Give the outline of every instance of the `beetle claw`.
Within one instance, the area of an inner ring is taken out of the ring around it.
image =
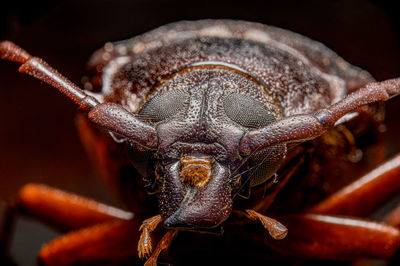
[[[161,221],[162,220],[160,214],[145,220],[142,224],[139,229],[139,231],[142,231],[138,244],[138,254],[139,258],[148,258],[153,250],[152,243],[150,235],[151,232],[154,231],[157,226]]]

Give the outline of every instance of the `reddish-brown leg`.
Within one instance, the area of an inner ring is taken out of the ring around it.
[[[363,216],[370,213],[400,190],[400,154],[361,178],[340,190],[310,209],[306,215],[293,215],[279,218],[281,222],[288,227],[288,235],[283,241],[275,241],[267,240],[267,244],[272,248],[284,253],[304,257],[328,259],[384,258],[390,258],[400,246],[400,231],[395,227],[362,219],[323,215],[321,214]],[[391,225],[398,226],[400,207],[385,218]]]
[[[157,266],[157,261],[158,257],[163,250],[168,249],[171,243],[173,238],[177,232],[176,230],[169,230],[158,243],[155,249],[150,258],[146,261],[145,266]]]
[[[132,219],[133,214],[80,196],[43,185],[37,184],[28,184],[23,187],[18,194],[16,202],[18,209],[24,213],[39,219],[48,224],[62,230],[73,230],[101,223]]]
[[[157,215],[155,216],[145,220],[142,224],[139,229],[142,233],[141,232],[140,238],[138,244],[138,252],[139,258],[147,258],[151,253],[153,249],[152,244],[150,233],[155,230],[157,226],[162,220],[161,215]]]
[[[18,210],[24,213],[39,219],[48,224],[63,230],[77,230],[62,236],[44,245],[39,254],[39,258],[44,265],[71,265],[98,262],[114,262],[132,258],[137,258],[137,242],[139,238],[138,225],[132,213],[128,212],[70,193],[66,192],[43,185],[35,184],[28,184],[22,188],[18,194],[15,202]]]
[[[337,216],[333,216],[312,214],[304,215],[291,215],[278,217],[279,219],[288,229],[288,234],[286,238],[276,241],[268,237],[264,238],[265,243],[271,248],[283,254],[305,258],[341,260],[363,258],[372,258],[387,259],[393,256],[400,245],[400,231],[394,227],[380,223],[359,219],[346,218]]]
[[[119,221],[104,223],[81,229],[67,234],[55,239],[43,246],[39,254],[39,260],[45,265],[84,265],[88,263],[92,265],[95,263],[109,263],[113,265],[118,262],[131,260],[137,258],[137,253],[136,244],[139,238],[138,229],[138,225],[134,219],[129,221]]]
[[[43,185],[37,184],[28,184],[21,189],[11,204],[6,207],[6,212],[3,216],[2,226],[0,234],[0,245],[3,252],[7,252],[8,245],[11,234],[16,212],[21,212],[38,219],[51,226],[57,229],[66,231],[79,229],[85,227],[101,223],[128,220],[132,219],[133,214],[80,196]]]
[[[383,203],[395,195],[400,191],[400,153],[393,158],[364,176],[347,186],[343,188],[318,204],[308,210],[309,213],[330,214],[335,214],[357,216],[365,216],[369,214]]]
[[[387,259],[393,256],[400,245],[400,231],[396,228],[400,223],[400,207],[396,208],[384,219],[387,224],[362,219],[329,215],[351,215],[366,216],[400,190],[400,154],[361,178],[340,190],[315,206],[309,209],[310,214],[282,216],[278,220],[288,228],[288,235],[284,240],[274,241],[270,238],[266,237],[264,241],[272,248],[282,253],[301,257],[342,260],[346,259],[369,258]]]

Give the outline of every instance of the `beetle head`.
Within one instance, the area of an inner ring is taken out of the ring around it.
[[[135,115],[130,113],[117,104],[103,104],[95,107],[89,114],[89,118],[95,123],[129,138],[136,145],[151,151],[154,164],[154,179],[149,180],[160,188],[159,199],[160,210],[166,227],[193,230],[216,227],[228,217],[232,208],[233,196],[240,193],[241,188],[253,186],[266,182],[275,173],[286,153],[285,144],[255,150],[249,155],[241,154],[239,147],[244,135],[252,131],[266,126],[282,117],[280,106],[262,85],[246,74],[236,69],[232,69],[225,66],[203,65],[181,71],[160,84],[149,96]]]
[[[243,73],[222,67],[196,67],[180,72],[154,90],[135,116],[154,128],[159,142],[154,150],[155,168],[155,181],[160,189],[159,200],[160,210],[166,227],[193,230],[201,230],[218,226],[228,217],[232,209],[233,195],[243,185],[257,185],[264,182],[275,173],[286,151],[284,146],[278,146],[254,152],[251,156],[243,157],[240,153],[238,147],[243,135],[249,131],[267,125],[280,117],[280,108],[264,88],[254,80]]]

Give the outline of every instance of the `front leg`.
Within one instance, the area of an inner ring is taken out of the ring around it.
[[[149,259],[145,262],[145,266],[157,266],[157,260],[159,255],[163,250],[168,249],[173,239],[177,232],[177,230],[169,230],[163,237],[159,242],[156,247],[153,253]]]
[[[74,230],[100,223],[125,220],[129,220],[133,218],[133,214],[129,212],[80,196],[47,186],[40,184],[27,184],[18,193],[15,201],[18,211],[38,219],[54,227],[59,230]]]
[[[304,215],[294,215],[280,216],[279,219],[288,229],[288,234],[286,238],[278,241],[272,239],[264,236],[264,243],[274,250],[288,256],[313,259],[348,260],[363,258],[382,259],[389,259],[394,255],[400,246],[400,231],[394,227],[382,223],[370,221],[362,219],[323,215],[310,214]],[[254,237],[261,237],[256,235]]]
[[[149,218],[144,221],[138,231],[142,231],[138,244],[138,252],[139,258],[147,258],[151,253],[153,248],[150,233],[155,230],[157,226],[162,220],[161,215],[156,215],[156,216]]]
[[[318,204],[310,208],[307,215],[294,215],[282,216],[280,220],[288,229],[288,236],[281,241],[276,241],[266,238],[266,242],[271,248],[283,253],[302,257],[341,260],[346,259],[371,258],[386,259],[391,258],[400,246],[400,231],[396,228],[400,223],[400,207],[396,208],[385,218],[386,224],[358,218],[346,217],[338,215],[355,216],[365,216],[369,214],[391,197],[399,193],[400,189],[400,154],[354,182],[343,188]]]
[[[57,238],[44,245],[40,251],[39,256],[39,261],[44,265],[52,265],[56,266],[67,265],[83,265],[106,264],[114,265],[123,262],[133,263],[131,261],[137,259],[137,253],[136,246],[139,236],[137,231],[138,223],[134,220],[129,221],[117,221],[99,224],[68,233]]]
[[[6,253],[11,235],[13,231],[13,225],[17,213],[20,212],[40,220],[46,224],[51,226],[58,230],[65,231],[76,230],[98,224],[122,221],[127,221],[132,220],[134,214],[95,201],[75,194],[66,192],[40,184],[27,184],[21,189],[11,203],[6,207],[6,211],[3,216],[2,225],[0,229],[0,247],[2,252]]]
[[[400,190],[400,153],[393,157],[393,158],[357,180],[341,189],[313,207],[308,210],[309,213],[360,216],[366,216],[383,204],[392,197],[398,194]]]

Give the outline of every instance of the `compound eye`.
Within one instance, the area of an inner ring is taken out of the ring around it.
[[[171,117],[175,115],[182,110],[185,104],[185,100],[187,99],[187,93],[181,91],[175,90],[177,91],[171,91],[161,94],[157,95],[146,102],[137,115],[138,118],[146,122],[152,123],[156,123],[162,121]]]
[[[286,145],[280,145],[274,146],[261,151],[255,152],[249,159],[250,164],[256,166],[250,170],[251,175],[250,186],[253,187],[264,183],[272,177],[278,170],[280,166],[283,159],[285,158],[287,150]]]
[[[272,112],[268,111],[264,105],[260,102],[253,98],[249,96],[234,93],[226,96],[223,101],[223,104],[226,115],[233,121],[244,127],[252,129],[256,129],[264,127],[269,124],[276,120]]]

